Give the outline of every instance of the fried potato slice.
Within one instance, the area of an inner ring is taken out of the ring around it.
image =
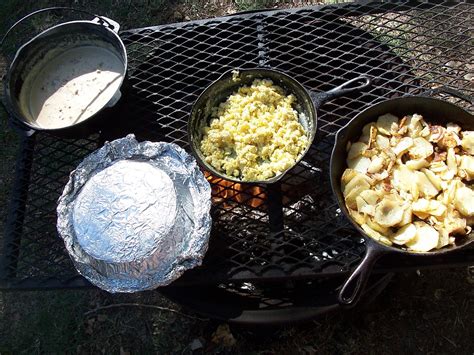
[[[388,227],[394,226],[401,222],[403,215],[404,211],[400,203],[400,202],[394,200],[386,197],[376,206],[375,212],[374,221],[381,225],[381,226]]]
[[[413,143],[411,147],[409,148],[408,153],[411,159],[417,160],[424,159],[428,157],[433,154],[434,150],[433,146],[429,141],[422,137],[418,137],[413,139]]]
[[[468,187],[464,182],[474,180],[474,131],[463,132],[457,124],[450,123],[445,127],[426,123],[422,116],[417,114],[406,116],[399,120],[394,115],[386,114],[378,117],[377,121],[367,124],[359,141],[348,146],[348,166],[341,179],[346,204],[352,217],[370,237],[388,245],[405,245],[409,251],[425,252],[454,243],[456,234],[468,234],[472,229],[469,225],[474,224],[474,188]]]
[[[353,159],[347,160],[347,164],[350,169],[353,169],[361,173],[366,174],[369,167],[371,163],[371,159],[363,156],[359,156]]]
[[[474,131],[464,131],[462,134],[462,136],[461,145],[464,150],[465,151],[469,154],[474,155]]]
[[[354,142],[356,143],[352,143],[350,148],[348,152],[347,159],[353,159],[364,154],[368,147],[368,145],[362,142]]]
[[[424,222],[419,221],[414,223],[417,230],[416,235],[413,239],[407,242],[406,244],[410,250],[420,252],[427,252],[437,247],[439,239],[439,232],[431,226]]]
[[[409,242],[413,240],[416,236],[417,232],[417,229],[414,224],[411,223],[404,226],[391,236],[391,241],[395,244],[400,245],[404,245]]]
[[[363,175],[358,173],[348,182],[343,191],[343,195],[347,197],[347,196],[352,190],[357,188],[361,188],[360,191],[362,191],[366,190],[370,188],[370,183],[368,182],[368,178]]]
[[[470,217],[474,216],[474,191],[468,187],[464,186],[457,189],[456,191],[454,203],[456,208],[463,216]]]
[[[392,129],[392,127],[398,130],[398,117],[394,115],[389,113],[390,114],[385,114],[378,117],[376,124],[377,130],[381,133],[387,136],[391,135]]]

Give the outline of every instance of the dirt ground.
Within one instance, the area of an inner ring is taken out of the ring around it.
[[[147,292],[134,295],[111,295],[98,290],[65,290],[26,292],[0,292],[0,354],[103,353],[136,354],[140,353],[177,354],[199,353],[300,354],[474,354],[474,273],[465,267],[454,269],[404,273],[396,275],[389,285],[373,303],[364,307],[328,315],[304,324],[272,328],[245,328],[206,319],[182,309],[156,292]],[[205,18],[261,8],[310,5],[309,1],[208,1],[120,0],[94,1],[76,0],[23,2],[18,0],[3,0],[0,9],[1,32],[9,22],[34,9],[54,5],[61,5],[85,8],[118,20],[124,28],[128,28]],[[15,155],[18,142],[7,122],[4,112],[0,112],[0,219],[4,221]]]

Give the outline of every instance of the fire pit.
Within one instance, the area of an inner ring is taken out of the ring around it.
[[[440,36],[457,39],[444,44],[471,53],[473,45],[462,34],[468,24],[461,19],[474,14],[472,4],[430,4],[414,2],[409,5],[388,3],[350,4],[250,14],[126,31],[121,34],[129,57],[129,85],[116,109],[117,125],[82,140],[59,139],[43,133],[23,138],[0,267],[0,287],[10,289],[90,286],[75,271],[55,231],[56,203],[70,172],[84,156],[107,141],[133,132],[139,140],[174,142],[188,150],[186,125],[193,102],[205,87],[229,69],[263,67],[284,71],[315,92],[327,90],[359,75],[371,76],[375,83],[369,91],[331,101],[320,112],[318,133],[306,157],[278,183],[266,186],[233,183],[205,173],[212,186],[212,211],[213,225],[209,249],[202,267],[187,272],[169,288],[162,290],[171,298],[215,317],[242,321],[281,322],[296,319],[289,314],[300,314],[299,319],[305,318],[305,310],[311,309],[313,315],[337,308],[335,295],[344,278],[359,262],[365,250],[364,242],[338,209],[329,184],[329,159],[334,140],[334,133],[359,111],[386,98],[425,92],[448,82],[467,95],[474,94],[461,69],[441,69],[428,54],[437,50],[439,60],[450,61],[448,51],[435,47],[426,48],[428,40],[422,36],[423,25],[416,22],[420,16],[437,15],[441,22],[434,31],[440,31]],[[466,250],[453,255],[426,260],[395,258],[382,258],[371,281],[372,295],[383,287],[390,277],[387,273],[398,270],[473,263],[474,251]],[[222,303],[222,307],[205,301],[198,293]],[[259,318],[255,318],[260,310],[276,312]],[[437,97],[456,99],[439,91]],[[408,54],[415,46],[418,50],[413,57]],[[396,22],[398,30],[393,29],[390,21]],[[469,103],[457,102],[470,109]]]

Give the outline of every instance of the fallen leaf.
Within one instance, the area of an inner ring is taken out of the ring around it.
[[[217,328],[215,332],[213,333],[211,338],[212,342],[225,347],[231,347],[235,345],[236,344],[236,340],[230,331],[230,328],[228,324],[222,324],[217,327]]]

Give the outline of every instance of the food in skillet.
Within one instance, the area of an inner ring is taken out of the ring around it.
[[[283,89],[267,79],[255,79],[250,86],[242,86],[217,107],[213,109],[210,125],[204,128],[203,137],[200,146],[206,162],[212,165],[216,170],[230,176],[239,178],[243,181],[266,180],[278,175],[293,165],[298,158],[303,154],[308,144],[308,138],[303,127],[298,120],[299,113],[293,108],[296,103],[295,95],[286,95]]]
[[[389,245],[397,245],[410,251],[423,252],[441,248],[454,243],[456,237],[468,234],[474,221],[474,191],[469,183],[474,179],[474,131],[464,131],[456,124],[448,123],[446,127],[427,123],[421,115],[415,114],[400,118],[390,114],[385,114],[363,128],[362,135],[358,140],[347,147],[347,168],[343,173],[341,186],[347,208],[352,217],[370,237]]]

